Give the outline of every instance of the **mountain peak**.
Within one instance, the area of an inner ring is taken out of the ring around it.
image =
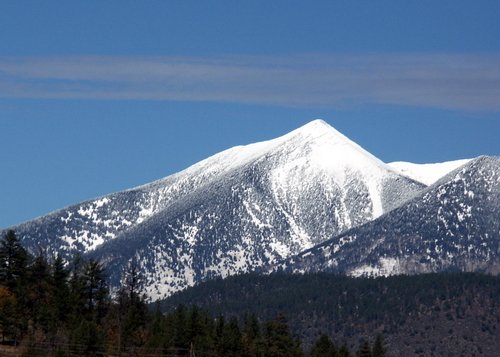
[[[331,166],[339,168],[352,167],[358,166],[359,169],[365,169],[368,162],[372,165],[385,167],[384,163],[359,145],[337,130],[322,119],[316,119],[281,137],[277,140],[289,141],[294,142],[296,146],[309,146],[315,152],[317,157],[326,162]]]
[[[332,129],[332,126],[330,125],[322,119],[314,119],[296,130],[327,130]]]
[[[282,136],[273,139],[245,145],[236,146],[223,151],[195,164],[184,171],[190,173],[201,170],[205,172],[209,169],[220,173],[228,171],[255,161],[271,153],[278,153],[284,155],[283,149],[292,156],[286,155],[282,159],[308,157],[324,166],[334,166],[342,169],[351,165],[351,161],[360,162],[360,166],[364,167],[366,158],[378,166],[385,164],[334,128],[322,119],[316,119]]]
[[[334,134],[339,135],[348,140],[350,140],[342,134],[333,127],[323,120],[321,119],[315,119],[289,133],[288,135],[295,135],[297,134],[309,136],[320,136],[328,134]]]
[[[46,236],[51,237],[49,250],[70,257],[76,252],[88,254],[108,262],[113,286],[120,285],[121,275],[132,256],[141,257],[141,270],[145,271],[146,290],[150,296],[163,296],[210,277],[231,275],[286,258],[349,229],[372,220],[405,201],[424,186],[395,173],[379,160],[322,120],[315,120],[276,139],[231,148],[203,160],[180,172],[149,184],[72,206],[15,228],[28,247],[38,247]]]

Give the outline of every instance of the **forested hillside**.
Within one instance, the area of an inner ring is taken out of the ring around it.
[[[14,231],[9,231],[0,241],[0,356],[49,357],[82,356],[156,356],[173,356],[292,357],[305,356],[300,340],[290,332],[286,318],[282,313],[265,320],[259,320],[256,314],[213,314],[197,307],[180,305],[167,314],[162,314],[158,303],[154,309],[148,310],[147,296],[141,293],[141,275],[136,266],[131,266],[127,274],[124,286],[111,295],[105,268],[97,261],[83,259],[77,256],[69,266],[65,266],[60,257],[48,257],[41,253],[31,257],[20,244]],[[341,357],[353,356],[346,346],[335,345],[327,336],[322,336],[307,355]],[[360,351],[374,357],[385,356],[385,348],[383,341],[380,337],[360,346]]]
[[[142,275],[135,264],[127,272],[125,283],[120,289],[111,293],[105,269],[100,262],[76,257],[66,267],[59,257],[48,257],[41,253],[31,257],[20,243],[13,231],[9,231],[0,241],[0,329],[1,337],[0,356],[193,356],[261,356],[265,357],[294,356],[409,356],[413,355],[440,356],[493,356],[500,348],[499,329],[500,277],[470,273],[455,273],[379,278],[354,278],[324,273],[297,275],[274,274],[269,276],[245,275],[211,281],[176,294],[167,300],[147,306],[148,297],[142,293]]]
[[[163,302],[163,308],[168,312],[180,303],[195,304],[209,310],[214,314],[240,315],[246,312],[254,313],[262,320],[269,319],[279,312],[284,314],[288,320],[293,334],[301,338],[305,347],[310,346],[323,332],[335,341],[344,342],[353,350],[359,346],[362,338],[373,338],[378,334],[383,334],[389,347],[390,356],[432,355],[437,356],[469,356],[478,355],[491,356],[500,350],[500,277],[470,273],[451,273],[410,276],[396,276],[385,278],[354,278],[324,273],[300,275],[275,274],[270,276],[244,275],[221,280],[210,281],[174,295]]]

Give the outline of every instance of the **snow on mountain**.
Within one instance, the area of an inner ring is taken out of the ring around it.
[[[461,166],[465,165],[471,159],[463,159],[461,160],[457,160],[440,163],[422,164],[418,164],[406,162],[394,162],[388,163],[389,166],[401,174],[411,178],[428,186],[429,186],[450,172]]]
[[[145,276],[145,286],[150,296],[161,297],[211,277],[229,275],[254,269],[298,253],[345,231],[370,221],[399,206],[422,190],[425,186],[398,173],[321,120],[316,120],[279,138],[259,143],[231,148],[198,163],[180,172],[149,184],[71,206],[15,227],[24,244],[33,250],[41,246],[49,252],[60,252],[68,258],[76,252],[91,254],[107,264],[113,283],[118,285],[126,267],[133,259],[139,263]]]
[[[483,271],[498,274],[500,269],[500,157],[478,157],[452,172],[399,207],[375,220],[347,231],[274,266],[271,270],[284,270],[290,272],[327,271],[344,272],[353,276],[367,275],[372,276],[398,274],[411,274],[452,270],[469,271]]]

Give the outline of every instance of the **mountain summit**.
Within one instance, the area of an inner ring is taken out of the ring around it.
[[[315,120],[279,138],[249,145],[234,147],[208,158],[178,173],[145,185],[74,205],[14,227],[24,244],[34,251],[40,247],[51,253],[60,252],[68,259],[77,252],[93,256],[105,263],[114,285],[118,286],[129,264],[136,261],[144,275],[144,283],[147,293],[154,298],[162,297],[206,279],[245,272],[280,261],[387,214],[419,194],[427,186],[398,172],[372,155],[321,120]]]

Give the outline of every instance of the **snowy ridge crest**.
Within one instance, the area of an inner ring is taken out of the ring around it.
[[[180,172],[148,184],[74,205],[14,227],[28,249],[43,246],[49,254],[59,252],[69,259],[76,252],[93,256],[106,263],[114,286],[119,286],[125,270],[132,260],[138,261],[145,277],[145,289],[152,298],[163,297],[204,280],[219,276],[224,277],[274,264],[347,232],[395,212],[427,189],[426,185],[406,176],[378,159],[321,120],[316,120],[278,138],[258,143],[234,147],[212,156]],[[342,251],[345,244],[356,239],[349,237],[337,243],[336,251]],[[394,265],[388,256],[385,265],[387,270]]]

